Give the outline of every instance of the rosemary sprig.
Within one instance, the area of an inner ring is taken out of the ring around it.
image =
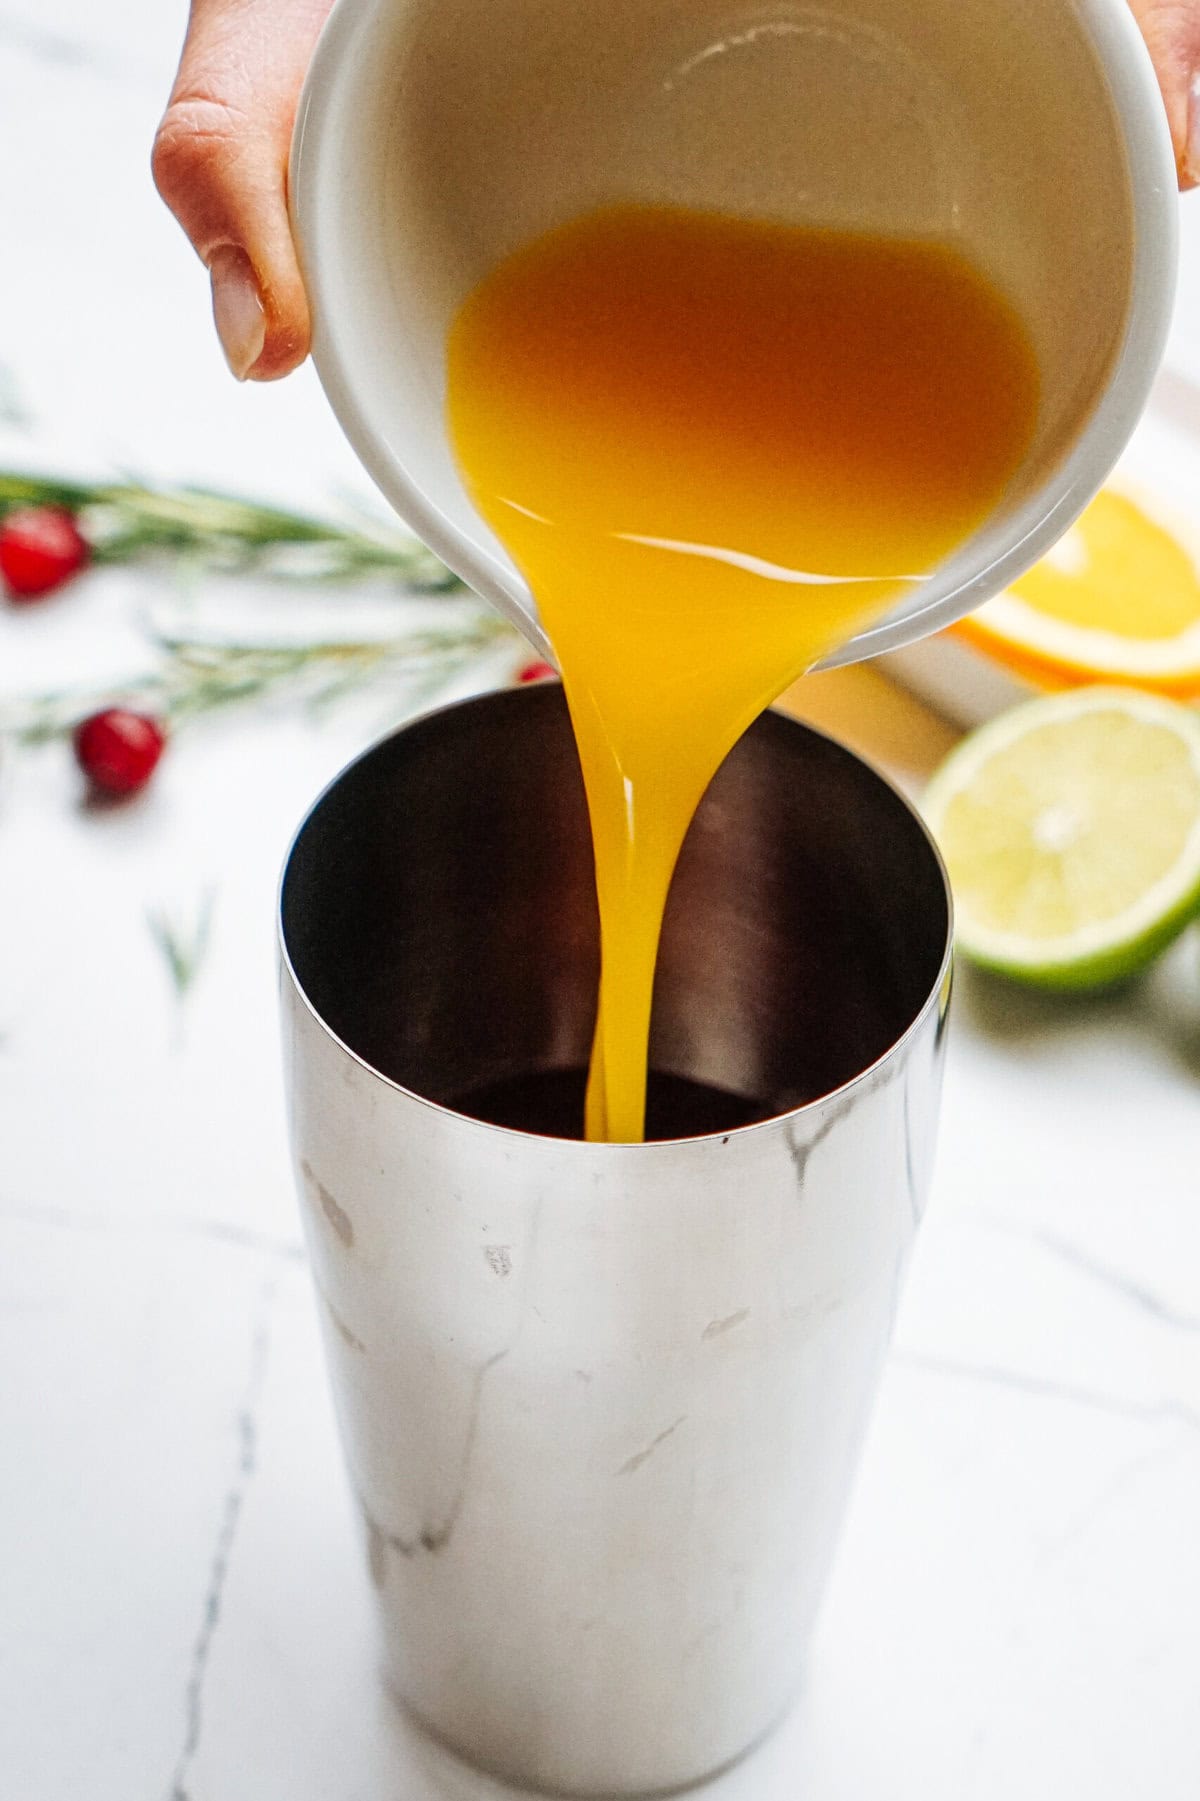
[[[182,1005],[193,986],[208,952],[216,900],[216,890],[210,887],[203,892],[193,916],[186,918],[164,907],[149,909],[146,915],[147,927],[164,960],[177,1003]]]
[[[0,517],[17,507],[60,507],[71,511],[90,547],[92,562],[111,565],[164,557],[198,571],[251,572],[274,580],[344,585],[367,578],[390,579],[409,597],[458,593],[456,601],[418,610],[406,630],[364,638],[329,636],[303,642],[203,635],[199,630],[147,621],[148,667],[102,689],[62,689],[19,697],[0,708],[0,729],[27,744],[41,743],[70,731],[81,718],[106,706],[121,705],[148,712],[175,728],[197,715],[268,697],[323,709],[385,674],[404,683],[406,704],[437,688],[473,657],[517,635],[497,615],[469,597],[463,584],[412,535],[369,517],[337,522],[198,487],[159,487],[132,481],[96,483],[18,471],[0,472]]]
[[[385,675],[404,682],[409,700],[414,680],[434,689],[477,655],[517,637],[510,626],[480,605],[444,628],[416,630],[391,637],[364,639],[333,639],[297,644],[215,641],[174,629],[152,628],[150,638],[159,660],[152,669],[102,690],[62,689],[19,698],[0,708],[0,730],[31,746],[70,732],[80,718],[103,707],[120,705],[152,713],[175,728],[196,716],[266,698],[321,711]]]
[[[462,583],[412,535],[373,521],[336,522],[199,487],[157,487],[140,482],[89,483],[22,472],[0,473],[0,515],[18,506],[59,506],[72,511],[90,544],[94,562],[108,564],[165,554],[181,556],[204,567],[341,583],[389,574],[409,588],[428,593],[462,590]]]

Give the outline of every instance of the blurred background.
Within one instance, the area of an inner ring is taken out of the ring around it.
[[[5,0],[0,9],[0,471],[88,484],[201,485],[342,524],[346,534],[231,571],[231,547],[279,528],[261,516],[154,507],[97,521],[176,546],[157,558],[94,567],[35,607],[0,602],[0,1767],[0,1791],[31,1801],[429,1801],[499,1794],[411,1740],[376,1685],[358,1536],[338,1462],[285,1148],[275,1015],[273,893],[288,838],[322,784],[374,735],[428,698],[511,680],[529,653],[460,594],[401,595],[390,573],[348,585],[332,576],[408,554],[334,426],[310,369],[275,387],[236,386],[210,327],[207,280],[149,182],[149,148],[182,41],[184,7],[150,0]],[[1141,983],[1111,996],[1067,1002],[962,972],[935,1193],[802,1707],[786,1732],[716,1791],[739,1801],[918,1801],[1192,1799],[1200,1782],[1200,1005],[1194,930]],[[960,730],[875,669],[818,678],[792,703],[864,749],[915,790]],[[62,730],[120,692],[181,719],[146,791],[122,805],[91,798]],[[1200,200],[1184,203],[1183,282],[1161,398],[1177,433],[1200,432]]]

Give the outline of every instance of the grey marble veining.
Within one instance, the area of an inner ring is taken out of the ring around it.
[[[291,827],[315,791],[377,724],[352,708],[321,727],[249,717],[179,739],[146,806],[122,819],[82,815],[72,770],[53,750],[20,756],[0,745],[0,1522],[11,1553],[0,1565],[0,1788],[27,1801],[496,1801],[504,1793],[411,1733],[378,1682],[361,1520],[341,1470],[280,1116],[270,922],[277,869]],[[1098,1007],[996,1007],[964,991],[951,1044],[944,1125],[931,1206],[798,1713],[712,1795],[714,1801],[1129,1801],[1193,1801],[1199,1781],[1200,1371],[1200,1177],[1196,1174],[1198,949],[1193,934],[1156,983]],[[0,297],[0,352],[32,425],[0,420],[0,454],[11,464],[37,453],[76,467],[124,465],[316,500],[361,482],[309,378],[265,392],[226,382],[199,269],[150,190],[147,147],[183,30],[184,8],[147,0],[8,2],[0,13],[0,186],[9,252]],[[0,615],[0,689],[75,678],[112,664],[148,591],[111,573],[27,619]],[[177,1043],[170,990],[143,916],[167,897],[193,902],[218,877],[222,910]],[[1174,367],[1200,380],[1200,214],[1188,207]],[[638,1456],[678,1415],[675,1409],[614,1464]]]

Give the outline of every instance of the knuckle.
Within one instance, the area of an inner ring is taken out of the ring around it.
[[[1192,0],[1140,0],[1134,9],[1148,38],[1154,43],[1170,49],[1182,48],[1197,38],[1197,13]]]
[[[224,102],[200,97],[173,99],[160,123],[154,141],[151,159],[152,177],[161,196],[171,207],[185,200],[196,182],[218,175],[236,159],[241,145],[238,114]]]

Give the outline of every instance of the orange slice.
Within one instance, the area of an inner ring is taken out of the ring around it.
[[[1167,523],[1156,501],[1152,515],[1143,499],[1112,488],[1104,490],[1048,555],[1008,590],[951,629],[956,636],[1040,687],[1060,688],[1099,681],[1123,683],[1185,698],[1200,696],[1200,554],[1187,543],[1192,534],[1178,522]]]

